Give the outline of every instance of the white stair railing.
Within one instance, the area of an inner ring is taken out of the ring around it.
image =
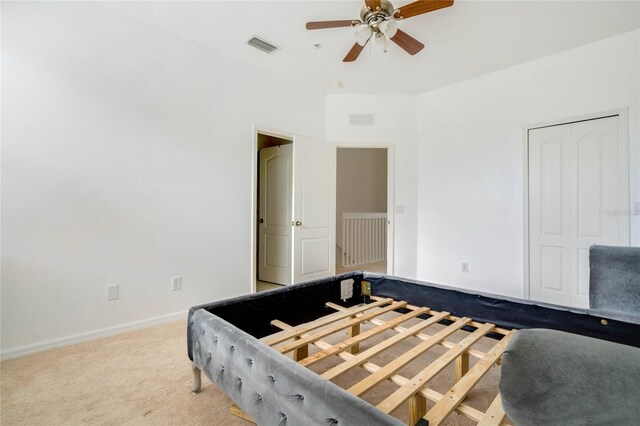
[[[386,260],[387,232],[387,213],[353,212],[346,212],[342,214],[343,235],[342,242],[342,266],[346,267],[382,261]]]

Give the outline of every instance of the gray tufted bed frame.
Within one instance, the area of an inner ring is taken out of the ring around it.
[[[573,309],[487,294],[475,293],[427,283],[357,272],[194,307],[188,313],[188,353],[195,375],[194,392],[199,391],[201,372],[227,394],[241,410],[261,425],[399,425],[404,423],[296,362],[264,342],[282,330],[277,323],[288,324],[294,330],[334,312],[328,306],[348,312],[363,303],[372,304],[384,298],[405,301],[416,307],[427,306],[434,310],[473,318],[475,326],[466,325],[462,328],[470,332],[478,329],[480,323],[489,323],[503,330],[519,329],[502,357],[500,392],[507,418],[516,424],[638,424],[640,399],[640,289],[640,248],[593,247],[591,251],[591,269],[592,309]],[[491,418],[489,411],[501,412],[500,399],[496,398],[498,405],[493,404],[478,424],[503,424],[504,414]],[[491,331],[486,336],[496,339],[504,338],[505,334]],[[343,301],[346,284],[353,296]],[[400,313],[409,312],[405,305],[395,310]],[[428,415],[415,424],[428,424]],[[621,288],[630,295],[619,296]]]

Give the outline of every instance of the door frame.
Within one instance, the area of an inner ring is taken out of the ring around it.
[[[395,154],[394,145],[390,143],[335,143],[336,151],[336,205],[337,203],[337,150],[342,148],[363,149],[371,148],[378,149],[387,149],[387,218],[388,222],[387,233],[387,268],[386,275],[393,275],[395,262],[394,256],[395,236]]]
[[[529,131],[540,128],[563,125],[579,122],[595,120],[614,116],[618,116],[619,124],[620,169],[622,177],[622,194],[623,214],[628,214],[627,220],[623,222],[626,243],[630,245],[630,186],[629,163],[629,136],[628,107],[623,107],[605,111],[534,123],[522,127],[523,149],[523,262],[523,281],[522,298],[530,301],[530,276],[529,229],[530,225],[529,216]]]
[[[293,140],[294,134],[274,129],[264,126],[253,124],[252,127],[251,167],[251,188],[252,194],[251,198],[250,231],[250,285],[250,293],[256,293],[257,277],[257,212],[258,204],[257,195],[258,189],[257,185],[258,179],[257,155],[258,149],[258,134],[262,134],[279,138]]]

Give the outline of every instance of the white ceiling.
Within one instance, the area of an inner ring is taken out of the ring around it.
[[[640,1],[508,1],[458,0],[452,7],[411,18],[400,23],[400,28],[426,45],[424,50],[412,57],[392,43],[387,53],[365,49],[355,63],[343,63],[342,59],[354,43],[353,28],[343,28],[307,31],[304,23],[315,20],[357,19],[363,1],[295,1],[121,2],[103,3],[106,7],[168,31],[178,36],[207,47],[220,54],[251,64],[259,69],[279,75],[287,81],[296,81],[311,89],[331,93],[406,94],[420,93],[632,30],[640,27]],[[282,48],[278,52],[268,55],[245,44],[255,34]],[[340,81],[345,88],[337,90],[330,86],[333,81]],[[394,7],[411,2],[395,0]],[[322,44],[320,49],[313,48],[316,43]]]

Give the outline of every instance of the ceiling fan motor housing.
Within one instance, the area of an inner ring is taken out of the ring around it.
[[[362,21],[370,26],[375,27],[380,23],[392,18],[393,16],[394,8],[390,1],[386,0],[381,0],[379,9],[373,10],[366,5],[361,9],[360,16]]]

